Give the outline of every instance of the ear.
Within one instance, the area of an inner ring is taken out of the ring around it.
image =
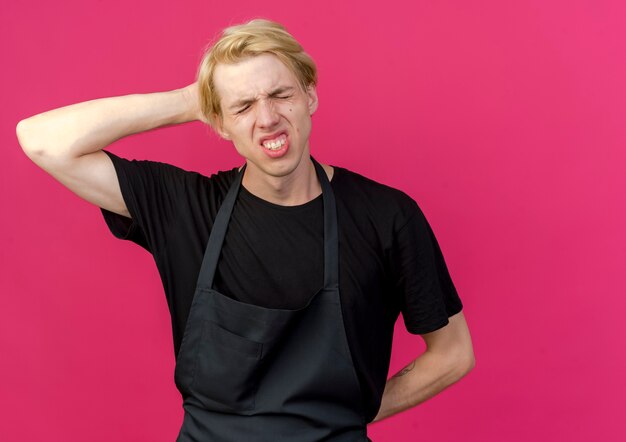
[[[307,93],[308,101],[309,114],[312,115],[314,114],[318,106],[318,98],[315,85],[308,85],[306,93]]]
[[[216,116],[214,122],[215,120],[215,129],[219,136],[226,140],[230,140],[230,137],[228,133],[224,130],[223,125],[223,121],[221,116]]]

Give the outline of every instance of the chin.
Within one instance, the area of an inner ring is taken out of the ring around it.
[[[289,175],[296,170],[298,165],[294,160],[290,162],[283,162],[280,164],[275,164],[263,165],[262,169],[265,173],[274,177],[284,177]]]
[[[251,163],[253,163],[255,167],[272,176],[281,177],[289,175],[293,172],[300,166],[302,162],[308,160],[309,155],[306,151],[296,154],[295,150],[287,153],[284,157],[273,159],[269,159],[263,156],[247,157],[246,160]]]

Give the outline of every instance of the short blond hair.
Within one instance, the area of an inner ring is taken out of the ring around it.
[[[306,90],[309,86],[317,84],[317,69],[313,60],[282,24],[265,19],[254,19],[246,23],[232,26],[223,30],[218,40],[207,48],[199,65],[197,78],[199,85],[201,112],[211,126],[215,128],[216,122],[223,117],[219,97],[214,84],[214,72],[217,65],[221,63],[228,64],[236,63],[248,57],[252,57],[263,54],[274,54],[295,75],[302,89]]]

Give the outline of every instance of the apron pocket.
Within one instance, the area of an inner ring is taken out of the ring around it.
[[[198,349],[192,389],[196,394],[198,399],[209,409],[220,411],[249,411],[254,409],[256,393],[259,375],[259,368],[263,345],[233,333],[210,321],[203,321],[201,342]]]

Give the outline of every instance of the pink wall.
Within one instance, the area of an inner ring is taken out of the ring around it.
[[[409,411],[369,427],[374,441],[552,441],[623,440],[626,357],[624,353],[625,266],[626,166],[626,9],[621,1],[401,1],[372,4],[323,0],[312,3],[273,1],[206,2],[121,1],[93,2],[71,0],[63,2],[6,2],[1,6],[2,78],[0,194],[2,205],[0,263],[0,441],[172,441],[183,419],[180,398],[173,384],[174,357],[165,298],[152,258],[139,247],[115,239],[107,229],[97,208],[83,202],[30,162],[18,146],[14,130],[19,119],[53,108],[98,97],[172,89],[191,83],[203,45],[223,26],[260,15],[283,22],[318,61],[320,108],[314,119],[312,150],[320,160],[352,169],[405,191],[417,200],[434,228],[461,297],[474,342],[477,365],[470,375],[438,396]],[[118,155],[164,161],[207,174],[240,162],[232,147],[218,140],[196,123],[132,137],[111,147]],[[398,324],[392,368],[394,372],[424,349],[423,341]]]

